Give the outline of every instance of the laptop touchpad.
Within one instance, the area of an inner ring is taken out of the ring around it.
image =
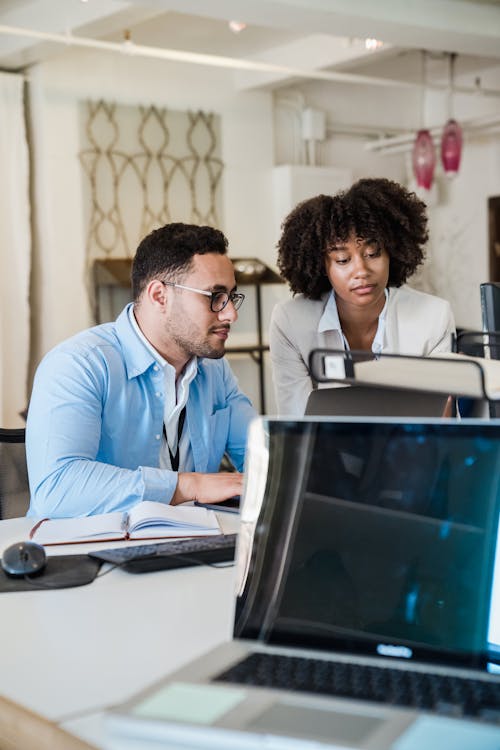
[[[301,707],[297,705],[289,705],[282,703],[275,703],[249,723],[246,728],[264,732],[303,737],[320,740],[330,740],[334,739],[349,744],[358,745],[385,720],[358,714],[351,714],[335,711]]]

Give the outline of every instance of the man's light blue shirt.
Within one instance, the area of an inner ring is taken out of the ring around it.
[[[29,516],[46,517],[80,516],[127,509],[143,499],[169,503],[177,485],[177,473],[160,467],[160,453],[163,433],[165,390],[164,372],[156,359],[133,330],[126,307],[116,321],[89,329],[60,344],[45,356],[36,373],[27,419],[26,446],[31,495]],[[186,410],[185,430],[189,433],[194,469],[198,472],[216,472],[225,452],[238,470],[243,469],[248,424],[256,413],[247,397],[240,391],[235,377],[225,359],[203,359],[197,361],[197,374],[190,384]]]
[[[157,361],[163,371],[164,383],[164,432],[160,452],[159,467],[171,469],[171,459],[170,449],[174,455],[179,450],[180,462],[183,471],[190,472],[194,470],[190,441],[187,429],[182,431],[181,440],[178,442],[178,426],[180,414],[186,405],[189,392],[189,385],[196,375],[197,371],[197,357],[192,357],[185,367],[179,378],[176,378],[175,368],[160,355],[146,338],[142,332],[136,320],[132,304],[128,308],[128,317],[132,327],[136,334]]]

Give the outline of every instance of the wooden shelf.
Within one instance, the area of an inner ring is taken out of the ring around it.
[[[119,258],[121,259],[112,259],[98,260],[94,261],[94,282],[96,286],[117,286],[125,288],[130,287],[131,283],[131,275],[132,259]]]

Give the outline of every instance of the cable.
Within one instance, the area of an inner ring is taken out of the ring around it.
[[[212,563],[204,561],[192,556],[181,554],[176,554],[171,557],[185,560],[197,566],[205,566],[213,568],[223,568],[232,567],[235,565],[234,561],[220,562]],[[66,584],[60,585],[49,585],[42,583],[35,577],[25,574],[22,578],[35,587],[49,590],[54,589],[70,588],[74,586]],[[126,560],[120,563],[105,563],[104,560],[102,564],[108,564],[111,566],[106,570],[98,573],[89,583],[103,577],[117,568],[120,568],[128,564],[131,560]],[[145,559],[152,556],[144,556]],[[153,573],[158,571],[149,571]]]

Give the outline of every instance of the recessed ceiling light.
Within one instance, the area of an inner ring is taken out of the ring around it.
[[[374,38],[366,38],[365,41],[365,48],[369,50],[373,50],[378,49],[383,46],[383,42]]]
[[[235,20],[230,20],[228,23],[229,27],[232,32],[236,34],[241,32],[242,31],[246,28],[247,24],[243,22]]]

